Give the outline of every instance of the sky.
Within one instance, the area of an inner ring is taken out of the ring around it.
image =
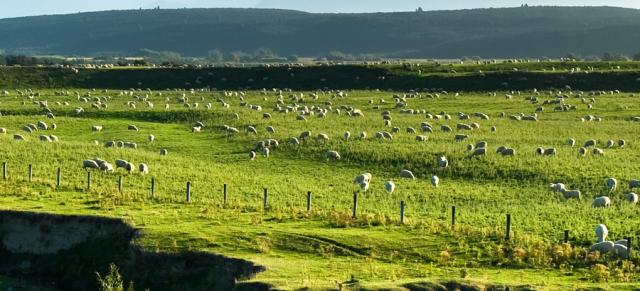
[[[526,3],[530,5],[579,6],[613,6],[635,8],[640,9],[640,1],[636,0],[536,0],[532,1],[518,0],[483,1],[471,0],[337,0],[107,0],[0,0],[0,18],[53,14],[61,14],[91,11],[150,8],[158,6],[162,8],[201,8],[224,7],[259,8],[271,8],[292,9],[313,12],[343,13],[364,12],[413,11],[419,6],[426,10],[463,9],[497,7],[514,7]]]

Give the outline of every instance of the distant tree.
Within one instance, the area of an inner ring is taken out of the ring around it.
[[[217,50],[210,50],[208,53],[208,59],[209,61],[217,63],[225,61],[224,60],[224,55],[221,51],[216,49]]]

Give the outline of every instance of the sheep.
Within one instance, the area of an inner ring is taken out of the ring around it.
[[[249,157],[251,161],[255,160],[256,156],[256,152],[252,151],[249,153]]]
[[[294,145],[299,145],[300,143],[298,139],[299,138],[293,137],[292,136],[289,140],[289,142],[290,144],[296,146]]]
[[[415,178],[414,174],[411,171],[404,169],[400,171],[399,176],[399,177],[404,178],[410,179],[414,180]]]
[[[390,194],[392,194],[393,193],[395,189],[395,185],[393,181],[387,181],[384,185],[386,191]]]
[[[202,128],[203,127],[195,126],[193,128],[192,126],[191,132],[193,133],[197,133],[201,132]]]
[[[309,131],[305,131],[303,132],[299,135],[299,139],[304,141],[305,140],[311,136],[311,132]]]
[[[488,144],[486,141],[482,141],[478,142],[475,146],[475,148],[486,148]]]
[[[363,140],[367,138],[367,133],[365,132],[360,132],[359,136],[360,140]]]
[[[496,126],[492,126],[491,128],[491,132],[497,132],[497,127]]]
[[[138,127],[135,125],[128,125],[127,129],[131,131],[139,131]]]
[[[84,160],[83,163],[83,169],[85,170],[96,169],[100,169],[100,167],[96,161],[92,160]]]
[[[372,179],[372,174],[368,173],[364,173],[355,177],[353,181],[354,184],[358,184],[363,182],[367,182],[370,183]]]
[[[502,156],[515,156],[516,152],[515,153],[515,149],[511,148],[507,148],[505,149],[501,152]]]
[[[34,130],[29,126],[26,125],[22,127],[22,130],[28,133],[33,133]]]
[[[586,156],[587,152],[586,148],[582,147],[578,149],[580,150],[578,151],[580,156]]]
[[[93,126],[92,127],[92,131],[97,132],[98,132],[102,131],[103,127],[104,126],[99,125],[95,125]]]
[[[123,141],[116,141],[115,144],[115,146],[119,148],[123,148],[125,144]]]
[[[346,131],[343,136],[344,140],[347,141],[350,139],[351,135],[352,134],[348,131]]]
[[[550,148],[546,149],[540,147],[536,149],[536,153],[539,155],[546,156],[555,156],[557,152],[558,151],[554,148]]]
[[[457,141],[462,141],[467,139],[470,137],[467,135],[461,134],[457,134],[454,136],[454,140]]]
[[[565,188],[565,185],[562,183],[550,183],[549,186],[550,190],[554,191],[555,192],[560,192],[562,191],[560,190]]]
[[[325,153],[325,157],[329,160],[340,160],[341,158],[340,154],[336,151],[330,150]]]
[[[112,164],[106,162],[106,161],[102,161],[104,162],[98,163],[101,170],[102,170],[106,173],[109,172],[113,172],[114,170],[114,168]]]
[[[37,124],[37,128],[41,130],[48,130],[48,127],[46,123],[42,121],[38,121]]]
[[[567,142],[570,147],[574,147],[576,143],[575,139],[571,138],[569,138]]]
[[[613,192],[616,190],[618,182],[615,178],[607,178],[605,181],[606,188],[607,188],[609,192]]]
[[[625,199],[630,203],[633,204],[637,204],[639,198],[637,194],[632,192],[625,195]]]
[[[586,141],[583,147],[587,148],[589,147],[596,146],[597,144],[597,140],[590,140]]]
[[[479,148],[475,149],[471,155],[471,157],[481,156],[485,156],[486,154],[486,148]]]
[[[615,246],[614,242],[609,241],[605,241],[606,238],[608,234],[608,230],[606,226],[602,224],[601,224],[596,227],[595,232],[596,232],[597,242],[591,246],[589,252],[593,252],[597,251],[602,254],[605,254],[611,251]]]
[[[24,136],[23,136],[19,134],[14,134],[13,139],[17,141],[23,141],[25,140]]]
[[[626,143],[627,142],[623,139],[620,139],[618,142],[618,146],[621,148],[625,147]]]
[[[611,206],[611,201],[609,197],[605,196],[602,196],[595,198],[592,204],[593,209],[594,208],[609,207]]]
[[[441,125],[440,129],[441,129],[442,132],[451,132],[452,130],[453,129],[449,126],[445,125]]]
[[[633,190],[635,188],[640,188],[640,180],[634,179],[633,179],[629,181],[629,190]]]
[[[507,147],[505,146],[500,146],[496,149],[496,153],[502,154],[503,151],[507,149]]]
[[[416,141],[421,142],[426,142],[428,139],[428,137],[424,135],[417,135],[415,138]]]
[[[124,142],[124,147],[133,149],[137,149],[138,147],[137,143],[131,142]]]
[[[245,129],[245,130],[247,133],[256,135],[258,134],[257,129],[253,126],[247,126]]]
[[[155,140],[155,136],[153,134],[149,134],[148,137],[148,141],[149,143],[153,143]]]
[[[51,138],[49,136],[45,135],[40,135],[39,138],[40,141],[47,142],[52,142]]]
[[[359,183],[358,184],[358,185],[361,189],[363,192],[367,192],[370,186],[370,183],[368,181],[364,181]]]
[[[127,163],[125,167],[124,166],[125,171],[129,173],[129,174],[133,173],[133,172],[135,169],[135,165],[132,163]]]
[[[449,165],[449,163],[446,157],[444,156],[440,156],[437,161],[438,166],[440,169],[444,169],[448,167]]]
[[[270,133],[275,133],[275,128],[272,126],[267,126],[266,129],[267,132]]]
[[[457,129],[460,130],[473,130],[472,126],[465,124],[460,124],[462,123],[458,124],[457,125]]]
[[[559,183],[557,184],[558,190],[561,194],[562,193],[565,200],[572,199],[577,199],[579,202],[581,199],[581,192],[578,190],[567,190],[564,185],[564,184]]]
[[[168,150],[164,148],[160,149],[160,155],[162,156],[166,156],[168,154]]]
[[[143,175],[145,175],[149,173],[149,168],[147,164],[143,163],[141,163],[138,168],[140,173]]]
[[[0,134],[6,134],[7,133],[7,129],[5,128],[0,128]]]
[[[476,147],[472,144],[468,144],[467,147],[467,151],[473,151],[475,148]]]
[[[56,130],[57,128],[57,124],[56,123],[52,123],[50,128],[53,130]]]
[[[615,142],[612,140],[608,140],[606,144],[607,149],[608,148],[612,148],[614,146]]]
[[[262,153],[264,157],[269,158],[270,153],[270,149],[267,147],[266,147],[262,149]]]
[[[604,155],[604,151],[603,150],[598,148],[594,148],[592,152],[593,155]]]
[[[431,184],[436,188],[440,187],[439,186],[439,182],[440,178],[435,175],[432,175],[431,178]]]
[[[116,169],[119,168],[126,168],[126,167],[129,162],[125,160],[124,160],[119,159],[115,160]]]
[[[317,135],[316,140],[321,141],[327,141],[329,140],[329,136],[327,134],[321,133]]]

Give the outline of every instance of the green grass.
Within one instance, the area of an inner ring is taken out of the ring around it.
[[[1,181],[0,208],[66,214],[81,214],[121,217],[144,233],[137,243],[151,250],[199,250],[252,260],[269,268],[255,279],[286,289],[309,287],[313,289],[334,288],[354,275],[365,286],[376,288],[399,286],[406,282],[460,279],[460,270],[468,269],[468,281],[494,284],[531,285],[550,290],[603,285],[592,281],[589,269],[596,262],[608,264],[612,270],[621,269],[614,260],[579,257],[564,260],[552,255],[550,249],[561,241],[564,229],[569,229],[575,255],[595,241],[593,228],[601,222],[609,227],[611,240],[638,236],[639,229],[633,222],[639,209],[622,201],[628,179],[639,179],[640,123],[628,121],[631,116],[640,116],[639,98],[623,94],[599,96],[591,111],[575,97],[565,102],[579,106],[577,111],[555,112],[549,105],[536,123],[499,118],[499,112],[531,114],[537,106],[524,101],[525,93],[510,100],[479,93],[408,99],[408,108],[424,109],[434,114],[445,111],[455,117],[451,120],[427,120],[424,115],[399,114],[390,92],[354,91],[342,100],[323,93],[316,101],[306,94],[304,105],[325,107],[329,101],[334,109],[346,104],[363,110],[366,117],[358,118],[329,113],[326,119],[309,116],[306,122],[295,120],[295,113],[283,114],[272,112],[276,99],[273,93],[248,92],[244,102],[262,105],[264,112],[255,112],[240,106],[240,97],[225,97],[221,92],[186,93],[201,106],[196,110],[183,108],[176,100],[184,92],[135,92],[142,98],[148,93],[156,108],[148,110],[140,100],[134,110],[124,104],[135,99],[114,92],[92,91],[91,96],[110,97],[108,110],[98,110],[72,96],[55,96],[51,90],[44,90],[32,100],[47,100],[56,118],[48,121],[28,98],[14,93],[0,98],[0,125],[10,132],[0,138],[0,161],[8,161],[8,181]],[[82,160],[97,157],[109,160],[122,159],[150,165],[150,175],[93,173],[91,191],[86,190],[86,174],[81,168]],[[581,143],[592,138],[600,141],[626,139],[626,148],[605,149],[605,156],[579,157],[576,149],[565,145],[569,136]],[[353,177],[366,171],[374,174],[370,192],[359,195],[358,218],[351,220]],[[20,131],[22,125],[40,120],[57,123],[58,129],[46,133],[59,136],[59,143],[38,142],[39,131],[30,135]],[[605,193],[604,179],[611,176],[620,180],[619,190],[612,194],[613,208],[591,209],[591,199]],[[452,141],[454,133],[439,132],[440,124],[454,126],[459,122],[481,124],[481,129],[469,132],[470,140],[460,143]],[[257,141],[268,138],[277,138],[281,145],[269,157],[249,161],[248,154]],[[550,182],[562,182],[583,192],[584,200],[564,202],[560,195],[547,190]],[[388,130],[379,114],[384,110],[392,111],[393,125],[401,128],[392,141],[379,141],[373,137],[376,131]],[[329,142],[308,141],[294,147],[286,141],[306,130],[330,135]],[[418,129],[424,120],[435,127],[427,143],[418,143],[404,130],[410,126]],[[632,271],[628,277],[611,275],[610,286],[617,289],[632,289],[640,279]],[[469,158],[465,145],[483,140],[489,142],[489,154],[483,158]],[[138,150],[105,148],[101,145],[108,140],[137,141]],[[457,120],[457,112],[485,112],[492,120]],[[513,242],[503,241],[505,214],[512,214]],[[515,148],[518,155],[509,159],[494,153],[500,144]],[[538,157],[534,152],[538,146],[558,148],[557,157]],[[340,138],[347,129],[354,137],[361,131],[367,131],[369,139],[344,141]],[[437,169],[436,158],[444,153],[452,166],[443,171]],[[399,201],[406,201],[407,225],[399,225]],[[202,120],[207,126],[201,134],[191,134],[190,129],[195,120]],[[418,179],[410,181],[396,176],[401,169],[413,170]],[[339,161],[328,161],[323,157],[326,150],[337,150],[343,158]],[[450,206],[457,206],[457,229],[450,230]],[[385,193],[382,183],[393,178],[397,187],[393,194]],[[232,137],[219,128],[224,124],[239,128],[241,133]],[[603,117],[603,122],[581,122],[579,118],[587,114]],[[192,181],[192,203],[185,203],[185,184]],[[269,189],[269,210],[262,209],[262,194],[265,187]],[[314,194],[311,214],[305,211],[307,190]],[[62,187],[55,189],[55,172],[59,166],[63,174]],[[441,187],[436,189],[428,182],[432,173],[441,177]],[[34,182],[27,182],[27,164],[34,165]],[[117,176],[124,175],[124,192],[117,193]],[[222,187],[228,184],[229,202],[222,204]],[[243,132],[246,125],[256,126],[258,137]],[[155,198],[149,192],[151,176],[157,181]],[[15,132],[28,137],[21,143],[11,139]],[[83,106],[86,112],[76,117],[72,108]],[[91,125],[104,125],[102,133],[91,132]],[[215,99],[222,98],[232,106],[226,110]],[[137,124],[140,132],[127,131],[127,124]],[[159,156],[160,147],[169,149],[169,156]],[[267,134],[265,126],[275,126],[276,134]],[[148,143],[146,134],[155,134],[156,142]],[[575,267],[570,272],[559,264],[564,262]],[[274,118],[265,120],[261,113],[270,112]],[[169,97],[170,110],[164,110],[165,98]],[[292,103],[285,92],[283,102]],[[239,120],[233,119],[233,112],[241,115]],[[211,101],[212,111],[203,107]],[[71,102],[68,107],[54,102]],[[545,92],[541,100],[551,99]],[[494,124],[498,132],[489,131]]]

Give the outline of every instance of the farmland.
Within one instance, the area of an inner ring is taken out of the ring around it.
[[[240,91],[58,88],[12,89],[0,98],[0,126],[8,130],[0,138],[0,161],[7,162],[7,178],[0,182],[0,209],[67,215],[83,215],[120,218],[142,233],[133,243],[150,252],[176,253],[198,251],[247,260],[267,268],[247,281],[267,284],[282,289],[327,289],[352,286],[372,289],[408,287],[422,282],[460,282],[473,285],[517,286],[552,290],[608,286],[619,290],[638,288],[638,255],[625,262],[610,256],[594,256],[586,253],[595,240],[594,229],[597,224],[607,224],[612,241],[632,236],[636,245],[640,232],[637,223],[638,207],[625,201],[628,180],[640,178],[640,123],[631,119],[640,115],[640,97],[632,92],[580,92],[576,89],[551,90],[418,92],[368,90],[322,91],[252,90]],[[150,174],[92,171],[90,188],[81,162],[98,157],[112,163],[117,159],[149,164]],[[582,192],[582,200],[567,200],[549,189],[549,183],[561,182]],[[258,149],[255,160],[248,159],[258,140],[277,139],[280,145],[271,147],[267,158]],[[605,154],[580,156],[577,149],[589,139],[596,139]],[[574,110],[558,111],[542,102],[563,96],[564,104],[576,105]],[[352,180],[361,173],[373,174],[369,190],[364,193]],[[467,145],[487,141],[487,156],[472,157]],[[23,125],[42,121],[57,128],[24,133]],[[612,200],[611,208],[591,208],[593,198],[607,194]],[[87,266],[77,272],[88,276],[81,280],[93,281],[93,272],[105,273],[105,266]],[[328,109],[324,118],[311,114],[297,119],[301,107]],[[106,141],[135,141],[137,149],[104,147]],[[621,183],[613,193],[608,192],[603,181],[613,176]],[[537,147],[556,148],[556,156],[540,156],[535,153]],[[540,106],[536,121],[514,120],[510,115],[532,115]],[[505,157],[495,152],[501,145],[515,149],[515,156]],[[310,130],[312,137],[295,145],[288,140]],[[479,128],[468,131],[455,130],[458,123],[477,123]],[[510,241],[505,239],[505,215],[511,215]],[[397,174],[404,169],[414,172],[416,180],[400,178]],[[41,142],[38,135],[57,135],[59,142]],[[436,164],[439,156],[446,156],[450,165],[443,170]],[[392,131],[393,139],[376,139],[376,132]],[[382,185],[392,179],[397,189],[389,194]],[[285,107],[298,105],[291,113],[276,112],[276,106]],[[331,149],[342,157],[335,161],[324,156]],[[349,108],[361,109],[363,117],[349,116]],[[389,110],[392,124],[386,126],[381,114]],[[421,132],[422,122],[429,122],[434,132]],[[470,137],[461,143],[453,140],[458,132]],[[196,121],[205,124],[201,132],[191,132]],[[456,206],[456,226],[451,225],[451,207]],[[437,189],[429,181],[433,174],[441,179]],[[562,244],[564,230],[569,230],[569,244]],[[47,106],[56,118],[46,118],[43,108]],[[471,115],[469,120],[459,120],[458,111]],[[427,142],[416,142],[416,135],[427,135]],[[490,116],[488,120],[473,116],[478,111]],[[400,203],[405,204],[403,224],[400,220]],[[611,149],[604,146],[608,139],[617,142]],[[354,191],[359,203],[353,217]],[[582,121],[589,114],[602,121]],[[257,135],[246,132],[247,126],[256,127]],[[14,134],[23,134],[25,141],[14,141]],[[577,141],[575,148],[566,144],[569,137]],[[60,186],[55,182],[58,169],[62,172]],[[186,201],[186,184],[190,185],[190,202]],[[453,127],[453,132],[440,131],[442,125]],[[306,209],[308,191],[311,195],[310,211]],[[136,276],[123,271],[125,281]],[[623,148],[616,144],[621,138],[627,142]],[[240,130],[231,134],[223,125]],[[261,111],[250,109],[250,105],[261,105]],[[128,125],[137,125],[138,131],[127,130]],[[367,133],[367,139],[357,138],[361,131]],[[433,118],[447,113],[452,119]],[[103,127],[102,131],[91,131],[96,124]],[[329,140],[315,139],[323,132]],[[160,149],[167,149],[168,155],[160,156]],[[146,282],[133,282],[141,289]],[[31,182],[28,173],[29,164],[32,168]],[[342,137],[349,130],[351,139]],[[406,132],[410,126],[418,133]],[[116,265],[130,262],[114,260]],[[122,176],[122,190],[117,187]]]

